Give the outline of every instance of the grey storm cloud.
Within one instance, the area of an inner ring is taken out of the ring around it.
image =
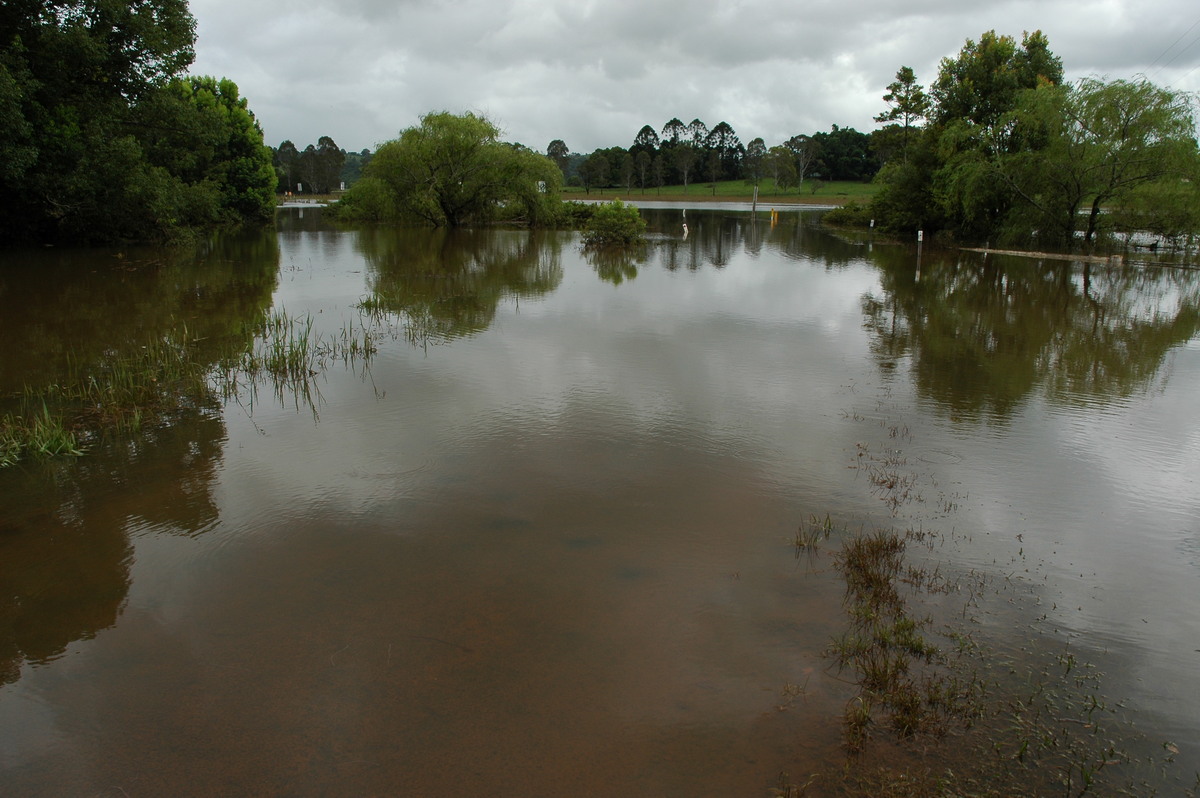
[[[1043,30],[1071,79],[1093,74],[1114,79],[1145,75],[1158,84],[1189,91],[1200,89],[1200,10],[1192,0],[1101,0],[1002,0],[987,5],[940,0],[791,3],[780,0],[328,0],[192,0],[198,36],[193,72],[233,78],[249,101],[271,145],[288,138],[302,147],[327,134],[346,150],[373,149],[432,110],[484,112],[505,131],[505,138],[541,150],[558,137],[576,151],[628,144],[644,124],[660,129],[671,117],[730,123],[744,142],[760,135],[770,146],[796,134],[828,130],[834,124],[869,132],[883,106],[881,97],[900,65],[912,66],[925,86],[936,76],[938,62],[990,29],[1019,38],[1024,31]]]

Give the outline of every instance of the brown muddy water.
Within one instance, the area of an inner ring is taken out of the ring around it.
[[[281,210],[277,231],[217,238],[193,255],[132,250],[8,252],[0,263],[0,394],[6,397],[187,327],[199,358],[272,308],[312,319],[317,334],[366,329],[378,351],[324,363],[303,389],[262,379],[227,399],[216,386],[140,432],[96,436],[84,457],[27,462],[0,471],[0,794],[12,795],[766,796],[784,772],[796,783],[843,765],[842,715],[855,690],[825,652],[845,626],[841,584],[826,555],[796,558],[796,527],[828,514],[839,529],[924,528],[943,540],[929,555],[948,574],[985,576],[993,587],[972,598],[951,593],[938,606],[1003,652],[1070,652],[1104,673],[1103,689],[1154,750],[1179,749],[1166,794],[1200,770],[1200,274],[1148,265],[1108,267],[915,249],[834,235],[814,224],[820,212],[785,211],[776,227],[739,209],[712,208],[683,211],[647,209],[653,240],[635,259],[584,254],[576,232],[335,230],[313,209]],[[883,491],[870,465],[886,462],[901,479]]]

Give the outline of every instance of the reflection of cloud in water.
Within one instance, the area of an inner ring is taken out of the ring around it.
[[[594,291],[594,278],[572,246],[563,248],[565,278],[550,303],[508,304],[491,329],[465,344],[417,353],[384,349],[371,363],[371,389],[352,376],[330,372],[322,393],[337,413],[325,412],[319,425],[292,422],[288,413],[258,408],[254,420],[270,433],[269,441],[244,424],[231,424],[232,445],[250,452],[282,449],[287,454],[261,462],[243,461],[248,470],[225,488],[248,497],[267,494],[290,495],[298,503],[330,494],[332,483],[348,510],[360,512],[379,496],[426,477],[417,469],[469,444],[481,431],[529,419],[552,420],[570,408],[588,403],[653,436],[694,426],[740,450],[750,446],[761,452],[786,451],[791,443],[813,451],[839,428],[825,417],[849,357],[863,342],[857,298],[874,283],[869,272],[814,273],[792,263],[747,264],[733,272],[676,274],[651,267],[637,277],[637,290]],[[373,478],[342,484],[337,474],[371,474]],[[796,407],[792,414],[778,412],[780,407]]]
[[[490,282],[485,265],[441,278],[433,265],[393,284],[401,300],[440,305],[439,280],[495,299],[486,323],[429,352],[387,341],[366,376],[332,368],[324,377],[321,421],[278,407],[257,407],[253,425],[234,413],[205,501],[188,502],[194,528],[216,529],[196,539],[135,534],[134,582],[121,623],[82,648],[71,667],[96,679],[56,686],[57,669],[37,670],[15,687],[51,705],[64,728],[81,729],[63,779],[83,791],[138,770],[150,792],[231,782],[257,792],[334,783],[370,793],[429,785],[519,793],[536,764],[559,786],[603,783],[636,794],[653,773],[666,793],[737,792],[796,762],[825,764],[841,753],[834,727],[848,698],[819,655],[841,617],[841,592],[830,573],[799,570],[787,544],[797,522],[814,513],[893,524],[851,462],[858,440],[899,459],[959,501],[951,543],[932,554],[992,573],[1044,600],[1049,626],[1115,652],[1117,691],[1187,730],[1200,710],[1185,691],[1158,688],[1186,681],[1197,621],[1187,608],[1162,606],[1195,582],[1197,435],[1191,405],[1200,388],[1199,350],[1177,347],[1170,378],[1157,393],[1097,394],[1088,405],[1028,390],[1001,425],[983,413],[948,418],[940,396],[912,383],[914,349],[871,353],[882,333],[864,325],[863,296],[882,297],[881,274],[844,242],[779,258],[776,248],[819,232],[775,229],[762,249],[732,247],[721,267],[701,257],[692,271],[652,260],[618,288],[600,284],[569,233],[551,233],[554,269],[499,268],[517,280]],[[278,299],[347,308],[360,295],[346,241],[329,238],[331,257],[281,285]],[[774,712],[774,688],[812,673],[803,712]],[[152,500],[150,530],[169,529],[166,501]],[[371,279],[401,278],[400,261],[382,257]],[[932,515],[933,493],[905,509],[917,523]],[[461,769],[465,751],[490,780],[485,786]],[[506,231],[497,237],[513,252],[529,234]],[[138,516],[132,494],[112,517]],[[40,764],[29,758],[19,777],[36,780]],[[905,436],[888,437],[887,424],[904,425]]]

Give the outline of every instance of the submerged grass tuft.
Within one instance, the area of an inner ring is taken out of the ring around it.
[[[0,422],[0,467],[10,466],[27,457],[80,456],[83,452],[83,447],[73,432],[64,426],[62,418],[51,413],[48,407],[43,403],[40,411],[27,416],[5,415]]]
[[[842,711],[843,742],[849,756],[842,771],[822,774],[822,781],[839,784],[839,794],[931,798],[953,795],[986,798],[1013,795],[1153,795],[1171,761],[1171,746],[1163,744],[1166,756],[1145,753],[1148,742],[1109,706],[1100,693],[1100,674],[1069,646],[1053,652],[1023,647],[1018,660],[1001,656],[960,628],[934,634],[930,617],[921,617],[912,605],[923,599],[956,590],[939,570],[908,561],[908,544],[928,546],[931,533],[924,529],[847,534],[833,562],[845,585],[846,629],[827,650],[839,673],[849,673],[856,690]],[[983,584],[971,584],[972,602],[983,592]],[[806,785],[779,794],[807,795]],[[1144,752],[1135,756],[1126,749],[1139,744]],[[1188,787],[1180,794],[1196,796],[1196,790]],[[948,643],[944,650],[934,639]]]
[[[835,566],[846,584],[845,604],[850,625],[846,632],[832,643],[830,652],[839,668],[853,670],[860,691],[848,705],[844,718],[846,747],[852,752],[861,751],[873,727],[881,722],[902,737],[922,732],[943,735],[956,698],[946,675],[940,672],[914,673],[914,664],[931,665],[940,660],[940,651],[924,634],[930,620],[913,618],[901,589],[913,572],[905,567],[906,536],[891,530],[879,530],[849,537],[835,557]]]
[[[0,418],[0,467],[7,467],[29,457],[78,456],[93,442],[110,435],[137,433],[147,424],[158,423],[182,409],[212,403],[213,391],[228,400],[269,383],[278,396],[294,395],[298,408],[301,401],[315,407],[315,378],[334,362],[367,367],[383,334],[374,326],[349,322],[338,333],[324,337],[314,332],[312,316],[295,316],[280,310],[264,314],[224,344],[209,342],[206,355],[199,354],[186,326],[94,363],[84,364],[71,357],[61,378],[52,385],[26,386],[22,395],[13,398],[13,409]]]
[[[803,552],[816,550],[820,542],[828,539],[833,530],[833,523],[831,518],[827,513],[824,519],[819,519],[814,513],[806,524],[801,524],[796,533],[794,541],[797,557]]]

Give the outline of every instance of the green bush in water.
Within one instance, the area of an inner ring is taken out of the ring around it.
[[[584,235],[584,243],[589,246],[628,245],[642,241],[646,228],[646,223],[637,208],[618,199],[598,206],[585,228]]]

